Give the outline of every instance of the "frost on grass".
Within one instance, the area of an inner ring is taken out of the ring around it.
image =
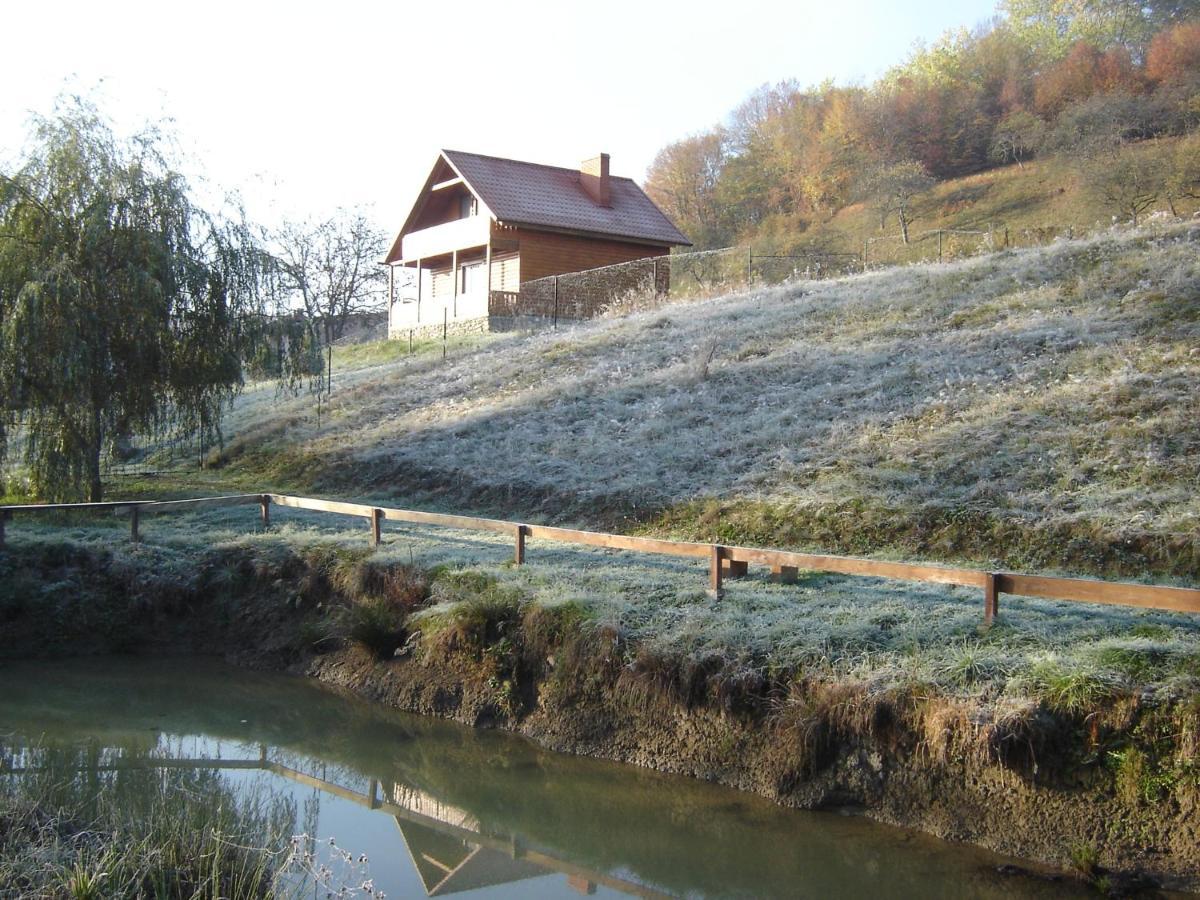
[[[862,498],[888,509],[947,507],[994,510],[1022,521],[1178,532],[1196,528],[1200,446],[1200,230],[1193,224],[1125,232],[941,265],[916,266],[822,282],[793,283],[525,336],[503,335],[447,361],[419,357],[348,374],[318,425],[309,400],[281,401],[254,394],[233,411],[229,430],[249,437],[275,420],[288,423],[278,445],[321,463],[341,481],[385,484],[398,473],[421,472],[431,480],[566,495],[579,499],[620,497],[643,508],[712,497],[815,507]]]
[[[999,703],[1036,695],[1064,705],[1082,702],[1098,691],[1152,685],[1171,693],[1200,689],[1200,616],[1112,606],[1005,597],[997,625],[982,629],[982,596],[978,590],[868,578],[805,574],[796,585],[773,584],[756,568],[749,578],[727,581],[725,599],[716,603],[705,594],[707,571],[703,562],[530,540],[526,566],[511,565],[512,544],[507,536],[387,523],[383,546],[371,556],[375,565],[407,565],[448,572],[455,583],[493,582],[527,604],[551,607],[569,604],[583,613],[578,628],[618,630],[633,645],[692,660],[718,658],[728,665],[766,673],[792,671],[858,679],[880,687],[919,680],[954,694]],[[240,548],[263,558],[329,547],[365,552],[368,532],[360,521],[296,510],[276,509],[270,532],[256,532],[255,509],[237,508],[150,519],[138,548],[116,539],[112,528],[74,528],[71,541],[110,551],[115,565],[134,569],[140,565],[173,577],[188,578],[198,554],[207,547]],[[441,602],[429,614],[444,616],[471,599],[468,589],[434,593]],[[13,542],[61,537],[53,527],[30,523],[12,531]],[[483,579],[452,573],[479,573]]]

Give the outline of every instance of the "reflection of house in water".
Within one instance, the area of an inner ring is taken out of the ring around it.
[[[81,767],[81,771],[103,771],[164,768],[262,770],[392,816],[428,896],[442,896],[557,873],[566,874],[568,886],[582,894],[594,894],[598,885],[641,898],[663,898],[668,896],[655,889],[621,877],[590,869],[549,853],[527,847],[517,835],[500,836],[485,831],[479,819],[467,811],[445,803],[419,789],[395,783],[380,796],[380,784],[372,778],[366,794],[267,759],[267,747],[261,747],[259,759],[173,758],[169,757],[125,758],[109,763]],[[6,775],[21,775],[43,770],[14,764],[8,759],[1,768]]]
[[[547,875],[547,869],[496,850],[487,848],[455,836],[397,815],[395,820],[414,865],[428,896],[440,896]],[[468,812],[441,802],[419,790],[397,784],[391,790],[391,803],[413,813],[459,829],[477,832],[481,829],[479,821]]]
[[[396,822],[428,896],[442,896],[463,891],[518,881],[548,874],[546,868],[438,832],[428,827],[405,821],[397,816]]]

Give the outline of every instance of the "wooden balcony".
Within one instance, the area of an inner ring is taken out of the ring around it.
[[[491,218],[485,215],[475,215],[404,234],[402,245],[402,256],[406,263],[420,259],[427,259],[451,253],[452,251],[485,246],[490,236]]]

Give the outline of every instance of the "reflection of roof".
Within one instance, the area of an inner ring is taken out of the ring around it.
[[[600,207],[582,187],[579,170],[526,162],[445,149],[442,154],[499,221],[628,238],[670,245],[691,245],[688,240],[631,178],[610,176],[610,207]]]
[[[428,827],[404,820],[397,816],[396,822],[428,897],[440,896],[547,875],[547,869],[528,862],[512,858],[496,850],[478,846],[438,832]]]

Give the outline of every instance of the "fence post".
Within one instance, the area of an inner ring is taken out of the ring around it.
[[[12,514],[7,510],[0,510],[0,550],[5,546],[5,539],[6,523]]]
[[[523,565],[525,562],[526,540],[527,528],[522,524],[515,525],[515,551],[514,560],[516,565]]]
[[[270,506],[271,500],[269,494],[262,494],[260,500],[260,514],[262,527],[265,529],[270,526]]]
[[[553,309],[552,326],[555,330],[557,327],[557,323],[559,303],[558,282],[558,277],[556,274],[553,278]]]
[[[383,510],[379,508],[372,508],[370,523],[371,529],[371,544],[372,548],[378,548],[381,542],[381,526],[383,518]]]
[[[997,574],[990,572],[985,574],[984,595],[984,616],[986,625],[991,625],[999,611],[999,595],[997,587]]]
[[[723,594],[722,577],[722,561],[725,550],[723,546],[715,544],[711,547],[710,560],[709,585],[709,596],[716,600],[722,599]]]
[[[410,327],[408,337],[408,353],[412,355],[413,349],[413,331]]]
[[[869,240],[864,238],[862,257],[862,271],[866,273],[868,262],[868,252]]]
[[[939,229],[937,233],[938,233],[938,258],[939,262],[943,262],[943,235],[944,233],[942,229]]]
[[[748,247],[747,268],[747,285],[752,284],[752,274],[753,258],[752,245]]]
[[[1009,227],[1005,225],[1004,232],[1004,247],[1005,249],[1009,248]]]
[[[131,508],[131,541],[134,543],[140,543],[139,524],[139,506],[134,504]]]
[[[448,319],[448,310],[444,305],[443,310],[443,359],[446,359],[447,351]]]

